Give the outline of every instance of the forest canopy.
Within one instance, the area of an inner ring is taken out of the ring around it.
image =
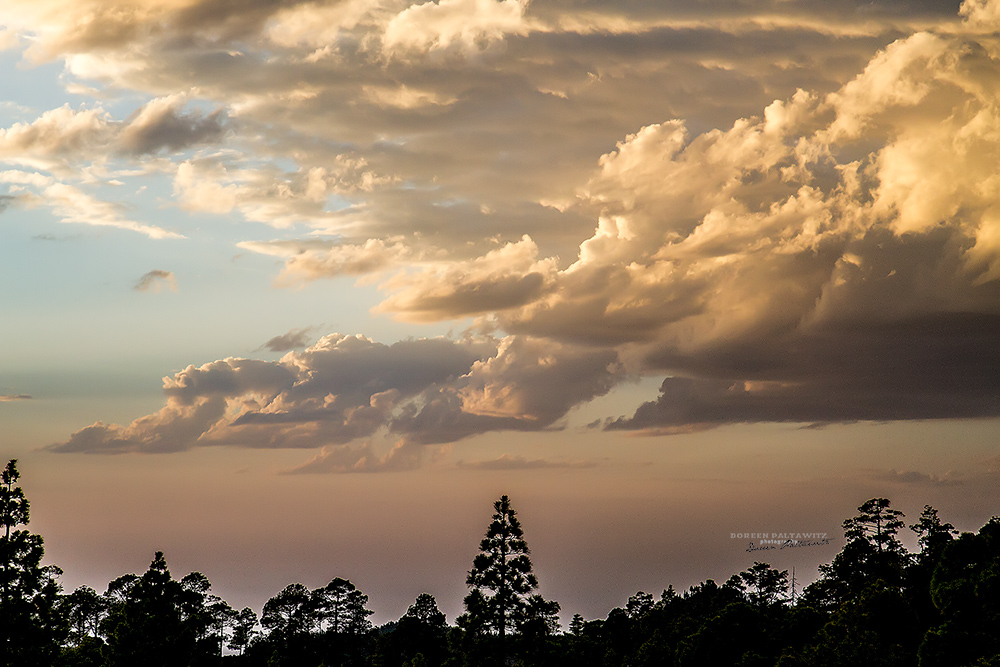
[[[466,579],[465,612],[450,626],[432,594],[421,593],[400,619],[373,627],[367,596],[348,580],[338,577],[315,590],[292,582],[268,600],[259,613],[249,608],[237,610],[211,592],[211,582],[197,571],[175,579],[162,552],[156,552],[146,572],[116,577],[101,594],[86,585],[67,593],[59,584],[60,568],[43,564],[43,538],[28,531],[30,505],[20,485],[16,459],[8,461],[0,480],[0,660],[2,667],[85,667],[306,666],[379,667],[618,667],[689,666],[986,667],[1000,665],[1000,518],[994,517],[976,533],[960,533],[927,504],[915,522],[907,526],[904,515],[885,498],[867,500],[843,524],[845,547],[820,569],[820,577],[797,595],[788,573],[759,561],[721,584],[709,579],[679,593],[670,585],[657,596],[640,590],[602,619],[586,620],[577,613],[564,631],[559,623],[560,604],[534,593],[538,586],[524,532],[508,495],[500,498]],[[899,537],[905,529],[916,534],[918,550],[908,551]]]

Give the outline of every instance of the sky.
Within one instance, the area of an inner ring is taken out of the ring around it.
[[[453,622],[466,590],[464,581],[497,498],[506,492],[522,520],[543,596],[560,601],[564,617],[600,618],[635,593],[724,579],[763,558],[807,583],[843,544],[841,522],[869,497],[888,497],[913,523],[927,503],[962,530],[977,530],[1000,505],[1000,1],[590,0],[7,0],[0,7],[0,438],[0,455],[18,459],[37,531],[67,590],[143,570],[160,549],[176,576],[201,570],[231,605],[257,608],[290,582],[316,587],[343,576],[368,594],[376,623],[397,619],[420,592],[430,592]],[[744,533],[827,533],[827,545],[749,553]]]

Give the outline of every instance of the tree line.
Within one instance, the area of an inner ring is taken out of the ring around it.
[[[202,666],[291,667],[796,667],[1000,667],[1000,518],[994,517],[976,533],[961,534],[929,505],[909,528],[917,535],[918,551],[910,553],[899,539],[905,516],[882,497],[866,501],[844,525],[845,546],[798,597],[790,590],[788,574],[759,561],[721,584],[709,579],[680,593],[669,587],[657,597],[641,590],[602,619],[586,620],[577,613],[564,632],[558,623],[559,604],[535,593],[538,584],[519,520],[506,495],[500,498],[466,580],[469,587],[464,613],[450,626],[431,594],[421,593],[401,618],[375,628],[369,619],[368,598],[349,581],[338,577],[319,589],[291,583],[266,602],[259,616],[250,607],[237,611],[211,592],[210,580],[197,571],[175,580],[159,551],[144,574],[125,574],[111,581],[102,594],[85,585],[67,594],[59,586],[60,568],[42,565],[43,539],[27,531],[29,504],[18,482],[16,460],[9,461],[0,478],[0,666],[13,667],[198,667]]]

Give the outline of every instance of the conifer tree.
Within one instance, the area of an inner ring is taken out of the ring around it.
[[[337,577],[326,586],[311,592],[313,611],[320,631],[331,632],[335,634],[346,634],[361,635],[371,630],[371,624],[367,617],[375,613],[365,608],[369,598],[360,591],[348,580]]]
[[[929,505],[925,505],[919,521],[908,527],[919,536],[918,543],[920,547],[919,560],[924,561],[932,561],[936,559],[945,546],[951,542],[958,533],[957,529],[950,523],[943,523],[938,516],[937,510]]]
[[[896,536],[899,530],[904,527],[902,512],[891,508],[890,500],[883,498],[875,498],[866,502],[858,508],[858,515],[843,522],[845,537],[849,540],[864,540],[871,544],[877,552],[882,553],[889,552],[901,554],[905,552],[904,547]]]
[[[60,587],[55,579],[63,572],[56,566],[41,566],[44,551],[42,538],[23,529],[29,523],[29,503],[17,482],[20,477],[15,459],[11,459],[0,475],[0,595],[0,665],[23,667],[35,665],[50,665],[57,654],[65,622],[58,613],[57,604]]]
[[[530,552],[519,521],[507,495],[503,495],[494,505],[495,512],[467,578],[467,584],[473,588],[466,600],[466,606],[471,615],[476,601],[484,597],[486,601],[486,624],[496,632],[499,642],[499,657],[506,663],[506,636],[525,606],[527,597],[538,585],[529,556]]]

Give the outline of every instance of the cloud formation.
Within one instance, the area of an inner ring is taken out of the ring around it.
[[[667,432],[727,423],[769,421],[814,422],[979,417],[1000,415],[999,337],[1000,309],[994,156],[1000,149],[995,86],[1000,66],[996,45],[920,32],[894,43],[875,56],[859,76],[825,97],[803,92],[769,105],[761,116],[738,120],[731,128],[691,136],[682,120],[645,126],[600,159],[600,171],[581,191],[581,199],[601,212],[596,233],[580,245],[577,262],[551,275],[545,295],[512,309],[493,308],[496,327],[519,334],[620,349],[634,370],[667,373],[659,398],[607,427]],[[431,316],[450,317],[461,296],[436,298]],[[434,293],[409,276],[405,279],[418,295]],[[408,313],[391,296],[381,307]]]
[[[273,337],[263,344],[260,349],[266,349],[273,352],[286,352],[293,349],[307,347],[313,327],[304,327],[306,328],[293,329],[286,333],[278,336]]]
[[[31,400],[32,396],[24,394],[20,394],[16,395],[0,395],[0,402],[10,402],[27,400]]]
[[[145,274],[137,281],[133,287],[134,291],[145,292],[151,291],[157,293],[164,289],[168,289],[171,291],[177,291],[177,283],[173,272],[156,269],[150,271]]]
[[[613,387],[618,370],[613,352],[587,350],[520,339],[412,340],[386,345],[358,336],[332,334],[301,352],[291,352],[276,362],[231,358],[188,368],[164,380],[165,408],[125,425],[98,422],[76,432],[65,442],[50,446],[50,451],[100,453],[183,451],[197,446],[228,445],[240,447],[315,448],[318,443],[328,446],[311,467],[336,467],[353,466],[363,458],[365,468],[395,466],[415,459],[413,446],[448,443],[489,430],[538,430],[550,427],[578,402],[601,395]],[[377,462],[366,446],[359,449],[348,444],[383,432],[400,438],[395,450]]]
[[[384,454],[380,454],[368,443],[357,446],[347,445],[324,446],[317,455],[305,463],[287,471],[283,474],[365,473],[386,472],[400,472],[418,468],[425,461],[425,448],[417,444],[400,441]]]
[[[443,50],[455,45],[468,51],[475,51],[494,41],[501,40],[507,34],[522,34],[528,31],[523,17],[528,4],[525,0],[439,0],[412,5],[392,18],[386,26],[382,41],[384,50],[390,55],[401,52]]]
[[[157,239],[175,235],[98,196],[97,188],[154,172],[171,180],[172,202],[188,213],[268,225],[276,231],[236,242],[241,249],[280,259],[279,287],[345,275],[377,280],[385,296],[374,310],[411,323],[475,319],[467,339],[403,341],[390,346],[338,333],[274,362],[230,358],[188,368],[165,381],[166,407],[126,425],[93,424],[53,447],[57,451],[175,451],[208,445],[322,448],[299,472],[406,469],[424,460],[428,448],[488,431],[558,428],[567,413],[636,374],[664,377],[658,396],[605,427],[666,434],[745,422],[805,423],[998,416],[1000,408],[1000,182],[994,172],[1000,153],[1000,46],[993,31],[1000,17],[996,0],[825,3],[812,0],[707,3],[480,0],[220,3],[204,0],[104,3],[12,0],[0,9],[0,22],[24,37],[26,59],[60,59],[76,84],[139,91],[144,101],[119,121],[98,104],[53,109],[0,131],[0,159],[13,166],[0,174],[10,206],[49,206],[62,220],[132,229]],[[267,341],[274,352],[303,347],[302,329]],[[398,443],[380,452],[376,435]]]

